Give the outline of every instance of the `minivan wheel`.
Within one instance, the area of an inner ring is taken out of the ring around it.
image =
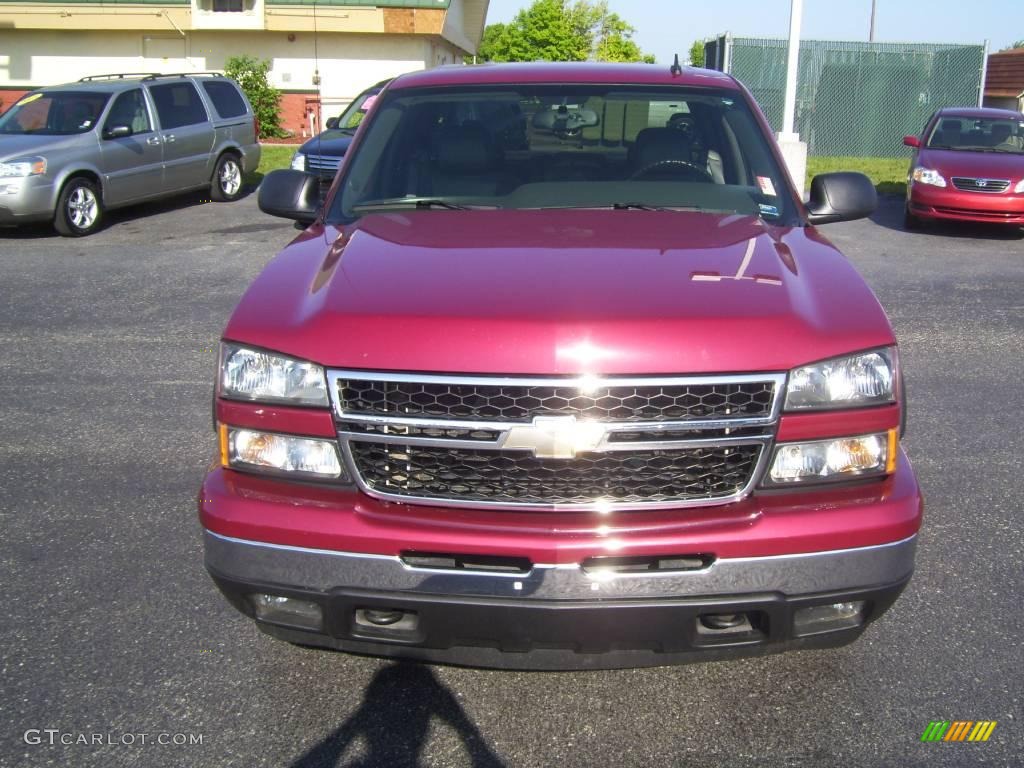
[[[236,200],[240,197],[243,189],[243,183],[242,170],[237,156],[226,152],[218,160],[211,184],[211,199],[220,202],[228,202]]]
[[[81,177],[70,180],[64,187],[59,198],[54,219],[54,226],[58,233],[66,237],[80,237],[92,234],[100,228],[103,216],[103,208],[98,188],[92,181]]]

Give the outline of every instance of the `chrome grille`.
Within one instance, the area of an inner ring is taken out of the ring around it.
[[[333,179],[342,158],[333,156],[311,155],[307,155],[306,162],[308,172],[323,176],[328,176]]]
[[[601,421],[653,421],[766,416],[771,413],[774,385],[770,380],[731,382],[648,384],[610,382],[599,386],[578,381],[564,385],[507,383],[503,381],[419,382],[351,378],[338,380],[337,395],[344,412],[388,416],[505,421],[527,421],[537,416],[568,415]]]
[[[746,487],[762,450],[761,446],[693,448],[681,450],[593,453],[570,459],[540,459],[522,452],[452,449],[358,442],[352,444],[352,456],[367,486],[377,492],[440,500],[457,499],[492,503],[538,505],[637,504],[707,500],[732,496]]]
[[[1003,193],[1009,186],[1011,180],[1005,179],[994,179],[963,177],[952,177],[953,185],[958,189],[966,191],[989,193]]]
[[[541,509],[601,510],[695,506],[737,500],[751,490],[770,451],[781,402],[785,374],[686,377],[556,378],[446,376],[330,371],[328,375],[343,456],[353,477],[364,492],[382,499],[432,505]]]

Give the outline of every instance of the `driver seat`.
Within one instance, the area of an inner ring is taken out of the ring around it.
[[[705,150],[695,142],[692,133],[669,127],[652,127],[639,131],[633,148],[630,169],[631,176],[645,168],[664,161],[678,160],[706,170],[715,183],[724,184],[721,156],[717,153]]]

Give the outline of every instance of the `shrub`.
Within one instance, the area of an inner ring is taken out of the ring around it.
[[[280,125],[280,103],[281,93],[270,84],[268,75],[271,62],[244,55],[228,58],[225,67],[225,75],[237,81],[246,95],[252,106],[259,125],[260,138],[283,138],[289,135]]]

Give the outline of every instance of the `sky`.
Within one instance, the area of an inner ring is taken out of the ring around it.
[[[645,52],[654,54],[659,62],[669,62],[678,51],[685,62],[692,41],[730,32],[735,37],[784,37],[788,35],[790,0],[608,0],[609,7],[637,29],[635,39]],[[875,41],[880,42],[982,43],[987,39],[993,52],[1024,38],[1024,0],[877,0]],[[801,37],[805,39],[868,40],[871,0],[805,0]],[[507,22],[521,9],[531,4],[530,0],[491,0],[487,23]]]

